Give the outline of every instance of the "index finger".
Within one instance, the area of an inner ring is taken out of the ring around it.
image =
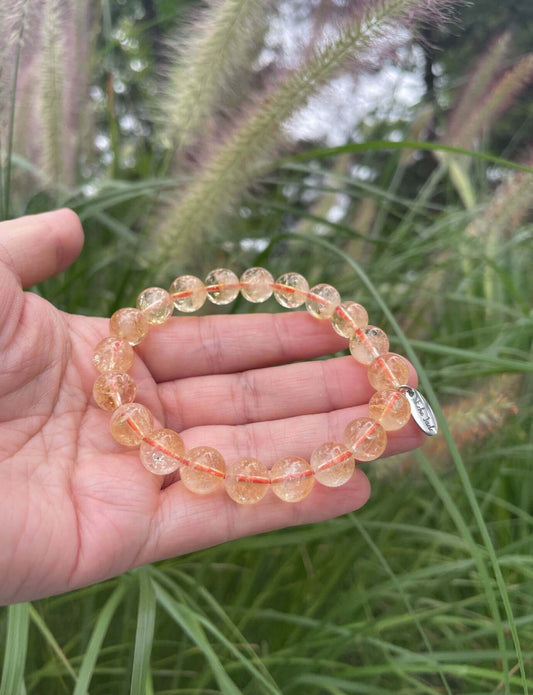
[[[161,382],[187,377],[238,372],[327,355],[347,348],[349,341],[335,333],[329,320],[316,320],[306,312],[300,311],[288,314],[245,314],[197,317],[175,317],[163,326],[153,329],[138,350],[140,355],[156,381]]]

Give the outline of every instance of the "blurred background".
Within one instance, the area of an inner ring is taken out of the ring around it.
[[[0,611],[1,695],[37,694],[208,693],[382,694],[527,693],[533,690],[532,264],[533,260],[533,6],[529,0],[479,0],[470,4],[433,0],[219,0],[2,0],[0,7],[0,216],[2,220],[68,205],[81,216],[86,236],[85,250],[70,271],[34,289],[65,311],[105,316],[134,301],[140,289],[188,271],[202,278],[212,268],[264,265],[276,276],[293,269],[315,282],[332,282],[346,299],[360,300],[400,353],[413,349],[425,392],[444,416],[442,434],[416,453],[366,465],[374,493],[365,509],[329,522],[265,534],[165,562],[83,590]],[[237,302],[230,311],[255,310]]]

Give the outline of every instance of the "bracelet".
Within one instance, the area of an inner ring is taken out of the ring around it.
[[[385,451],[388,431],[401,430],[412,416],[427,436],[437,434],[437,423],[432,409],[418,390],[406,385],[409,375],[408,363],[404,358],[389,351],[389,339],[380,328],[368,324],[368,316],[364,307],[353,301],[342,302],[338,291],[329,284],[320,284],[310,288],[304,276],[293,272],[284,274],[275,281],[271,273],[262,268],[249,268],[239,278],[231,270],[220,268],[209,272],[204,283],[192,274],[175,278],[168,291],[158,287],[145,288],[137,297],[137,308],[123,308],[115,312],[110,319],[110,336],[99,342],[94,351],[93,364],[100,373],[93,387],[94,399],[100,408],[113,412],[110,424],[111,434],[120,444],[139,447],[141,463],[152,473],[166,475],[178,470],[184,486],[197,494],[209,494],[224,486],[230,498],[241,504],[257,503],[271,490],[286,502],[298,502],[309,494],[315,481],[325,486],[336,487],[346,483],[353,474],[356,463],[374,460]],[[147,335],[151,325],[162,325],[171,317],[174,307],[180,312],[189,313],[200,309],[207,299],[218,305],[229,304],[239,294],[253,303],[265,302],[272,294],[284,308],[296,308],[305,303],[308,312],[318,319],[329,319],[338,334],[349,339],[349,349],[355,361],[368,366],[368,378],[375,391],[369,402],[369,417],[358,417],[346,425],[343,442],[326,442],[313,451],[309,460],[290,455],[277,461],[270,471],[259,460],[249,457],[241,458],[227,467],[222,453],[209,446],[200,446],[187,451],[179,434],[169,429],[153,430],[153,416],[147,407],[135,401],[136,384],[128,372],[134,361],[133,346],[140,344]]]

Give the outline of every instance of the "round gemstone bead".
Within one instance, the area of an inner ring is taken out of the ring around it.
[[[287,456],[277,461],[272,468],[270,472],[272,488],[273,492],[281,499],[287,502],[298,502],[305,498],[311,491],[314,483],[314,477],[312,469],[307,461],[301,458],[294,456]]]
[[[108,411],[113,411],[124,404],[134,402],[136,393],[136,385],[131,376],[125,373],[117,372],[107,372],[100,375],[96,380],[93,387],[93,396],[98,406],[102,409]]]
[[[409,402],[407,398],[401,391],[395,390],[384,390],[375,392],[369,402],[369,411],[370,417],[380,423],[386,431],[394,431],[400,429],[409,421],[411,414],[411,410]]]
[[[306,294],[309,290],[309,286],[307,280],[300,274],[294,272],[290,272],[282,275],[277,279],[275,284],[283,286],[274,290],[274,296],[280,305],[286,308],[295,308],[301,306],[306,300]]]
[[[223,268],[218,268],[210,272],[207,276],[205,281],[208,291],[208,298],[213,304],[222,305],[228,304],[236,298],[239,292],[239,280],[235,273],[230,270]],[[211,286],[217,289],[209,289]]]
[[[344,438],[346,446],[354,453],[354,458],[359,461],[369,461],[378,458],[384,451],[386,446],[387,440],[386,432],[382,426],[370,418],[365,417],[361,417],[350,422],[345,429]]]
[[[375,359],[370,365],[368,371],[368,378],[372,386],[378,391],[390,389],[396,389],[401,385],[406,384],[409,378],[409,369],[407,361],[401,356],[394,353],[386,353]]]
[[[143,312],[150,324],[163,324],[169,319],[173,311],[173,302],[169,294],[165,289],[158,287],[150,287],[141,292],[137,299],[137,308]]]
[[[197,277],[190,275],[184,275],[175,279],[170,286],[170,294],[176,308],[179,312],[190,313],[196,311],[202,307],[206,300],[207,296],[207,292],[204,283]]]
[[[331,318],[336,308],[341,302],[340,294],[335,288],[327,284],[320,284],[313,287],[310,291],[316,297],[308,297],[306,300],[306,307],[310,314],[316,318],[325,319]]]
[[[169,474],[177,470],[183,464],[175,457],[184,457],[185,447],[182,439],[175,431],[168,429],[162,429],[152,432],[149,436],[149,441],[141,441],[139,453],[142,464],[151,472],[158,475],[164,475]]]
[[[111,317],[110,322],[110,335],[125,339],[131,345],[137,345],[145,338],[149,330],[149,323],[145,315],[138,309],[129,307],[117,310]]]
[[[244,298],[251,302],[258,303],[266,301],[271,296],[273,291],[272,286],[274,279],[270,272],[263,268],[256,267],[245,270],[240,279],[240,283],[244,286],[241,287],[241,292]]]
[[[316,480],[323,485],[330,487],[335,487],[343,485],[352,477],[355,467],[355,461],[352,452],[345,446],[341,443],[333,442],[326,442],[313,451],[311,455],[310,462],[311,467],[315,474]]]
[[[364,365],[368,365],[378,356],[389,351],[389,341],[386,335],[380,328],[373,326],[368,327],[356,330],[355,334],[350,340],[349,348],[351,353],[355,360]]]
[[[207,446],[200,446],[191,450],[187,453],[187,457],[190,461],[190,465],[182,467],[180,473],[182,482],[187,489],[197,494],[209,494],[217,490],[223,485],[226,467],[224,459],[218,450]]]
[[[131,346],[126,340],[115,337],[107,337],[98,343],[93,354],[93,364],[99,372],[103,373],[111,371],[127,372],[131,367],[134,360],[134,352]]]
[[[242,458],[233,464],[230,470],[226,473],[225,484],[226,490],[230,498],[239,503],[244,504],[253,504],[258,502],[265,496],[268,491],[270,479],[270,473],[261,462],[253,458]]]
[[[340,335],[347,338],[353,337],[357,328],[365,328],[368,324],[368,315],[366,309],[361,305],[355,302],[349,301],[340,304],[336,309],[332,316],[332,325],[335,331]]]
[[[143,437],[150,435],[153,427],[153,418],[151,413],[145,406],[134,402],[119,407],[112,415],[110,425],[111,433],[115,440],[121,444],[128,446],[136,446],[142,441]]]

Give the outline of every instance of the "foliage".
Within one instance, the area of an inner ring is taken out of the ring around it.
[[[146,262],[174,250],[173,273],[189,268],[199,275],[215,264],[239,269],[263,263],[276,275],[289,270],[301,271],[311,282],[328,281],[367,306],[373,322],[386,327],[397,347],[417,363],[424,388],[445,411],[444,437],[408,458],[368,464],[374,495],[364,510],[321,524],[269,533],[164,562],[73,593],[3,610],[0,620],[0,639],[5,645],[0,695],[27,693],[326,693],[528,693],[533,687],[532,572],[533,529],[531,476],[532,286],[531,156],[505,159],[515,149],[503,138],[508,122],[530,107],[525,79],[513,94],[497,89],[531,61],[512,38],[499,38],[504,28],[523,38],[525,28],[502,19],[488,48],[478,6],[461,9],[468,32],[434,40],[454,48],[439,55],[445,73],[434,95],[405,121],[382,115],[361,126],[367,140],[326,149],[321,143],[288,143],[283,124],[324,84],[344,71],[372,72],[401,59],[401,47],[376,41],[399,11],[422,8],[417,2],[356,3],[357,11],[334,11],[320,2],[310,44],[292,70],[275,64],[250,70],[251,58],[266,39],[263,12],[254,21],[238,13],[257,3],[210,4],[188,23],[189,40],[162,42],[160,28],[175,20],[182,33],[186,3],[102,3],[99,15],[89,2],[48,0],[42,6],[61,15],[50,31],[71,26],[74,7],[88,28],[76,46],[34,39],[33,53],[48,52],[41,81],[32,82],[25,35],[36,27],[32,0],[11,4],[9,37],[0,46],[7,69],[1,76],[0,131],[4,216],[69,204],[81,215],[88,240],[81,258],[70,271],[36,289],[66,311],[107,314],[129,302],[157,269]],[[191,124],[181,112],[165,121],[173,106],[159,96],[167,74],[176,86],[204,79],[211,63],[211,87]],[[475,103],[490,104],[489,131],[453,140]],[[35,143],[20,139],[31,115],[24,107],[48,84],[46,121],[34,123]],[[221,9],[244,21],[249,34],[228,61],[213,62],[211,48],[231,46],[235,25]],[[65,69],[86,50],[90,89]],[[148,231],[167,218],[162,241]],[[281,7],[264,4],[273,23]],[[308,3],[293,3],[307,22]],[[506,18],[502,4],[482,0]],[[67,94],[79,107],[65,112]],[[56,69],[52,57],[67,52]],[[441,113],[439,98],[450,106]],[[455,49],[462,39],[461,61]]]

